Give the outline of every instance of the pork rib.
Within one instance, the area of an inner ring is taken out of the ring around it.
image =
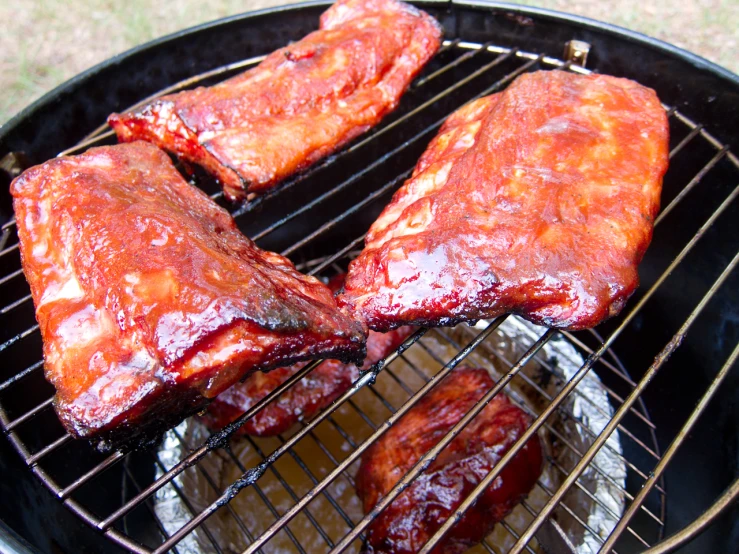
[[[67,431],[79,437],[117,442],[144,440],[205,406],[212,398],[251,371],[285,365],[301,359],[336,357],[357,361],[363,358],[364,334],[361,325],[339,311],[328,288],[317,280],[298,273],[287,258],[260,249],[239,232],[231,216],[180,176],[165,153],[147,142],[96,148],[78,156],[58,158],[24,172],[12,185],[24,272],[31,288],[44,345],[45,376],[56,387],[55,408]]]
[[[237,431],[236,435],[271,436],[280,434],[288,430],[299,421],[309,420],[347,390],[358,379],[360,371],[369,369],[372,365],[384,358],[396,348],[414,331],[413,327],[405,326],[386,333],[369,332],[367,340],[367,357],[361,367],[336,360],[326,360],[251,418]],[[306,364],[302,362],[288,367],[279,368],[266,373],[256,372],[248,376],[243,383],[238,383],[219,395],[209,406],[204,419],[207,425],[218,430],[237,418],[283,383]]]
[[[402,186],[368,232],[363,252],[351,264],[340,304],[357,313],[372,329],[382,331],[402,325],[446,325],[513,312],[537,324],[574,330],[592,327],[620,311],[638,284],[637,268],[651,239],[654,219],[658,212],[662,181],[668,162],[668,126],[666,114],[654,91],[629,80],[600,75],[585,76],[561,71],[541,71],[519,77],[505,92],[469,103],[449,118],[420,160],[411,178]]]
[[[530,418],[501,392],[462,430],[423,473],[369,524],[363,552],[367,554],[411,554],[418,552],[520,437],[530,425]],[[460,366],[427,394],[377,441],[363,455],[356,479],[357,492],[363,502],[365,513],[369,513],[375,506],[416,463],[427,452],[451,429],[494,384],[487,370]],[[473,505],[434,549],[433,554],[460,554],[481,541],[532,489],[542,471],[543,458],[540,440],[535,435],[519,451]]]
[[[441,28],[428,14],[398,0],[339,0],[320,17],[320,29],[295,43],[275,51],[256,67],[217,85],[165,96],[131,112],[111,115],[109,121],[121,141],[148,140],[188,161],[201,165],[219,179],[227,196],[232,199],[263,193],[291,174],[307,167],[378,123],[385,115],[396,107],[405,89],[440,46]]]

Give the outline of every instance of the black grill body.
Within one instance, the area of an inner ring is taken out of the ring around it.
[[[739,139],[739,78],[695,56],[637,34],[578,17],[490,2],[419,2],[444,25],[445,38],[498,45],[561,59],[565,43],[575,38],[592,44],[586,67],[601,73],[627,77],[655,89],[662,101],[705,129],[720,145],[718,149],[700,133],[688,142],[673,159],[665,183],[662,205],[667,206],[698,175],[698,181],[660,226],[640,268],[642,285],[628,305],[633,306],[656,281],[687,242],[739,183],[739,168],[729,153]],[[80,75],[41,99],[0,129],[0,158],[11,152],[23,152],[26,165],[41,163],[83,139],[113,111],[119,111],[185,78],[245,59],[266,54],[313,31],[328,3],[316,2],[229,18],[172,35],[120,55]],[[739,202],[732,202],[612,345],[634,380],[638,380],[739,249]],[[662,452],[669,444],[739,340],[739,271],[733,272],[643,395]],[[666,471],[666,536],[694,521],[736,477],[739,460],[739,372],[733,370]],[[75,517],[35,477],[5,437],[0,437],[0,520],[41,552],[115,552],[124,550]],[[295,209],[382,156],[461,103],[447,104],[442,98],[430,113],[394,130],[387,139],[341,159],[318,178],[298,185],[276,202],[267,202],[239,224],[252,237],[286,211]],[[322,203],[258,242],[264,248],[282,252],[337,214],[413,166],[434,132],[397,155],[387,159],[377,170],[328,202]],[[295,262],[330,254],[366,230],[388,200],[389,192],[309,243],[293,249],[289,254]],[[739,514],[736,509],[724,512],[705,533],[684,547],[685,552],[731,552],[739,542]],[[98,485],[79,502],[107,514],[120,504],[122,467],[114,466],[97,481]],[[0,394],[2,406],[21,414],[36,396],[41,402],[50,391],[40,378],[32,378]],[[37,337],[22,348],[0,352],[0,383],[37,359],[41,340]],[[0,344],[34,323],[32,305],[0,316]],[[0,287],[0,306],[26,294],[23,282],[17,279]],[[0,224],[12,219],[8,174],[0,187]],[[151,482],[154,468],[133,454],[128,468],[143,482]],[[680,120],[671,117],[671,147],[677,146],[692,130]],[[58,461],[58,472],[72,474],[83,460],[70,456]],[[17,253],[0,258],[0,278],[17,268]],[[45,444],[44,425],[54,413],[46,413],[37,420],[38,444]],[[129,521],[131,535],[153,533],[143,521]],[[625,456],[639,464],[644,452],[625,444]],[[624,386],[607,373],[599,374],[605,383],[618,391]],[[597,328],[606,337],[618,324],[618,318]],[[409,96],[388,123],[414,103]],[[702,175],[719,151],[724,153]]]

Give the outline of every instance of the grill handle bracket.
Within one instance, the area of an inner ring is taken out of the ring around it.
[[[587,42],[573,39],[565,43],[564,54],[564,59],[574,65],[585,68],[589,52],[591,48],[591,44]]]

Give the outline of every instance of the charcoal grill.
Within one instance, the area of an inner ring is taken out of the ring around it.
[[[530,432],[552,432],[549,422],[553,415],[579,420],[563,406],[584,376],[595,373],[605,386],[612,409],[607,426],[582,449],[571,447],[574,465],[552,469],[562,475],[557,490],[545,489],[547,503],[537,508],[524,503],[527,524],[521,529],[506,521],[499,526],[512,538],[510,552],[537,552],[541,544],[565,553],[569,547],[549,519],[555,511],[569,510],[581,533],[592,535],[602,552],[731,552],[739,542],[736,508],[730,507],[739,494],[736,360],[739,355],[739,243],[736,222],[739,215],[739,162],[730,149],[739,129],[739,79],[727,71],[673,47],[624,30],[564,14],[493,2],[419,2],[446,28],[443,48],[412,86],[398,109],[374,130],[265,197],[241,207],[230,206],[207,175],[196,172],[192,180],[233,213],[241,229],[261,246],[290,256],[304,272],[329,277],[360,249],[365,231],[404,179],[445,117],[468,100],[505,88],[517,75],[540,68],[627,76],[657,90],[670,116],[671,153],[654,240],[640,268],[642,284],[621,315],[589,332],[572,333],[544,330],[507,363],[507,373],[464,418],[469,421],[490,397],[524,377],[520,370],[532,359],[555,371],[541,355],[544,344],[563,339],[581,354],[584,361],[573,377],[544,399]],[[196,533],[206,549],[222,552],[318,551],[356,551],[371,517],[351,516],[336,482],[351,484],[360,453],[450,370],[487,345],[505,318],[458,330],[420,330],[315,419],[275,440],[248,439],[251,465],[245,466],[229,436],[235,428],[316,366],[310,364],[229,427],[193,443],[175,431],[182,456],[162,461],[158,451],[104,454],[65,435],[51,408],[52,387],[43,380],[40,336],[21,269],[8,186],[0,188],[0,424],[0,546],[18,552],[187,552],[186,541]],[[320,2],[268,10],[226,19],[167,37],[121,55],[77,77],[45,97],[0,129],[3,178],[9,179],[23,166],[115,141],[103,123],[110,112],[124,109],[152,95],[216,82],[258,63],[267,53],[312,31],[327,4]],[[609,535],[592,528],[567,506],[568,490],[586,489],[579,478],[616,429],[621,437],[627,476],[620,492],[627,508]],[[153,498],[168,489],[186,506],[185,524],[174,530],[155,508]],[[214,500],[200,507],[181,483],[187,471],[201,474]],[[453,354],[424,368],[412,362],[412,352],[430,353],[429,337],[453,347]],[[242,538],[239,544],[222,544],[212,530],[213,514],[226,514]],[[232,499],[253,493],[253,509],[269,514],[269,524],[255,529]],[[223,485],[207,472],[207,460],[218,454],[237,476]],[[456,433],[456,427],[387,496],[388,503]],[[502,554],[500,545],[489,539],[479,549]],[[327,434],[337,435],[346,448],[333,451]],[[427,553],[453,520],[424,548]],[[496,467],[481,487],[496,476]]]

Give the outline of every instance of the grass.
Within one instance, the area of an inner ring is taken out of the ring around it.
[[[0,37],[0,124],[47,91],[95,64],[136,45],[183,28],[230,15],[265,7],[289,3],[289,0],[173,0],[166,2],[155,0],[78,0],[72,3],[61,0],[1,0],[0,5],[0,20],[7,23]],[[735,72],[739,72],[739,0],[693,0],[682,2],[671,0],[621,0],[617,2],[604,2],[600,0],[522,0],[522,4],[539,6],[578,14],[619,25],[671,42],[716,62]]]

